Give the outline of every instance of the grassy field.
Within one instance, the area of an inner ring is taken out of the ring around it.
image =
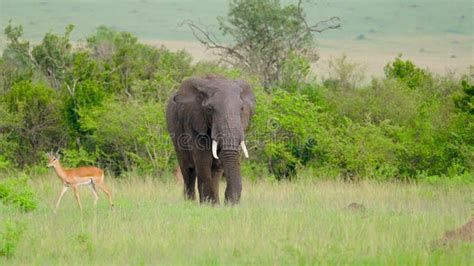
[[[84,212],[80,214],[71,192],[67,193],[57,214],[53,214],[53,206],[61,186],[56,178],[51,176],[36,179],[32,182],[39,199],[39,208],[30,214],[19,213],[13,207],[0,205],[0,220],[10,219],[22,221],[26,228],[13,257],[8,260],[0,257],[0,265],[65,265],[85,264],[90,265],[143,265],[165,264],[194,265],[248,264],[252,265],[285,264],[339,264],[400,265],[415,264],[464,265],[473,264],[473,243],[455,244],[442,247],[433,246],[433,242],[442,237],[444,232],[465,224],[473,215],[473,186],[443,186],[385,183],[361,183],[353,184],[331,181],[285,183],[258,182],[254,183],[245,182],[242,203],[234,207],[223,206],[213,207],[185,201],[181,198],[181,186],[175,183],[138,179],[109,181],[116,207],[113,211],[109,210],[103,193],[96,210],[93,206],[91,193],[85,187],[81,189]],[[347,206],[353,202],[365,205],[365,210],[347,210]]]
[[[473,7],[470,0],[447,1],[443,0],[407,0],[403,1],[381,0],[358,0],[354,1],[340,0],[319,0],[315,1],[304,1],[304,7],[309,21],[313,23],[334,16],[339,16],[342,20],[342,28],[315,35],[321,59],[312,68],[319,78],[328,77],[328,63],[332,58],[346,54],[350,60],[361,65],[368,76],[383,76],[383,67],[400,54],[422,67],[439,74],[452,72],[467,73],[471,64],[474,39],[473,30]],[[184,49],[192,54],[196,61],[214,58],[211,53],[198,43],[188,28],[179,25],[185,20],[190,20],[207,25],[225,42],[231,42],[230,36],[220,36],[216,17],[227,15],[229,1],[215,0],[190,0],[182,1],[160,0],[72,0],[68,1],[56,0],[0,0],[0,53],[7,43],[3,31],[10,19],[14,25],[24,25],[24,37],[36,44],[41,40],[46,32],[50,31],[61,34],[69,23],[75,25],[71,38],[73,42],[81,42],[88,36],[92,35],[97,27],[104,25],[129,32],[137,36],[141,42],[152,44],[163,45],[172,50]],[[282,0],[282,4],[296,4],[297,0]]]
[[[224,0],[183,0],[179,1],[167,0],[72,0],[68,1],[58,0],[0,0],[0,21],[2,28],[11,20],[16,24],[21,24],[25,26],[25,36],[31,39],[38,40],[42,38],[44,33],[49,30],[62,32],[67,25],[71,23],[77,25],[73,34],[74,39],[84,38],[100,25],[112,26],[136,34],[139,38],[159,40],[195,40],[188,28],[178,26],[183,20],[190,19],[208,25],[213,25],[217,31],[217,22],[216,17],[226,15],[229,1]],[[369,40],[373,37],[399,37],[408,36],[415,37],[436,35],[441,38],[449,33],[460,35],[472,35],[473,7],[470,0],[456,0],[452,1],[440,0],[406,0],[402,1],[384,0],[318,0],[314,1],[304,1],[304,6],[309,21],[317,21],[338,15],[342,20],[344,26],[338,30],[324,33],[321,37],[356,39],[362,35]],[[282,5],[297,4],[297,0],[281,0]]]

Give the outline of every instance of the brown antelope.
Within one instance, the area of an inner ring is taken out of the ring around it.
[[[55,154],[51,153],[48,153],[48,167],[54,167],[56,173],[60,179],[63,184],[63,188],[60,194],[56,204],[55,211],[56,212],[60,204],[62,198],[70,186],[72,187],[74,194],[80,209],[82,212],[82,207],[78,190],[79,185],[88,185],[95,198],[94,201],[94,205],[96,205],[99,198],[96,188],[97,187],[101,188],[107,196],[109,203],[111,209],[114,206],[111,198],[111,194],[104,182],[104,172],[100,169],[96,167],[83,167],[66,169],[62,167],[59,160],[60,158],[59,154]]]

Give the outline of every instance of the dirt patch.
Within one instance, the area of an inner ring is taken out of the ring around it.
[[[354,202],[350,204],[346,207],[345,206],[345,210],[352,211],[365,211],[365,209],[366,209],[364,205],[357,203]]]
[[[434,244],[437,246],[443,246],[453,242],[474,242],[474,219],[473,217],[470,221],[461,227],[457,229],[446,231],[443,237],[435,242]]]

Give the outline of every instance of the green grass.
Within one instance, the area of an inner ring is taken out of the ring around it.
[[[473,215],[473,187],[394,184],[363,183],[353,184],[331,181],[285,183],[245,182],[241,204],[235,207],[221,206],[215,207],[184,201],[181,196],[181,186],[175,183],[138,179],[109,181],[116,207],[114,211],[109,210],[103,193],[96,209],[93,208],[92,196],[86,187],[80,189],[84,210],[81,216],[71,191],[67,193],[58,212],[54,215],[53,207],[61,186],[56,177],[36,178],[32,183],[40,201],[38,209],[27,214],[16,211],[13,207],[0,205],[0,221],[11,219],[21,221],[25,226],[25,231],[11,259],[0,258],[0,265],[65,265],[87,264],[100,265],[176,264],[180,265],[287,264],[339,264],[400,265],[415,264],[466,265],[474,263],[472,255],[473,243],[456,244],[445,247],[433,247],[432,242],[442,237],[444,231],[464,225]],[[366,211],[356,212],[348,211],[343,208],[353,202],[361,203],[366,207]]]

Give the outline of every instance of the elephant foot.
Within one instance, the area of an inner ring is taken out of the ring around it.
[[[220,203],[218,197],[212,196],[208,195],[210,196],[204,196],[200,197],[200,203],[203,204],[219,205]]]

